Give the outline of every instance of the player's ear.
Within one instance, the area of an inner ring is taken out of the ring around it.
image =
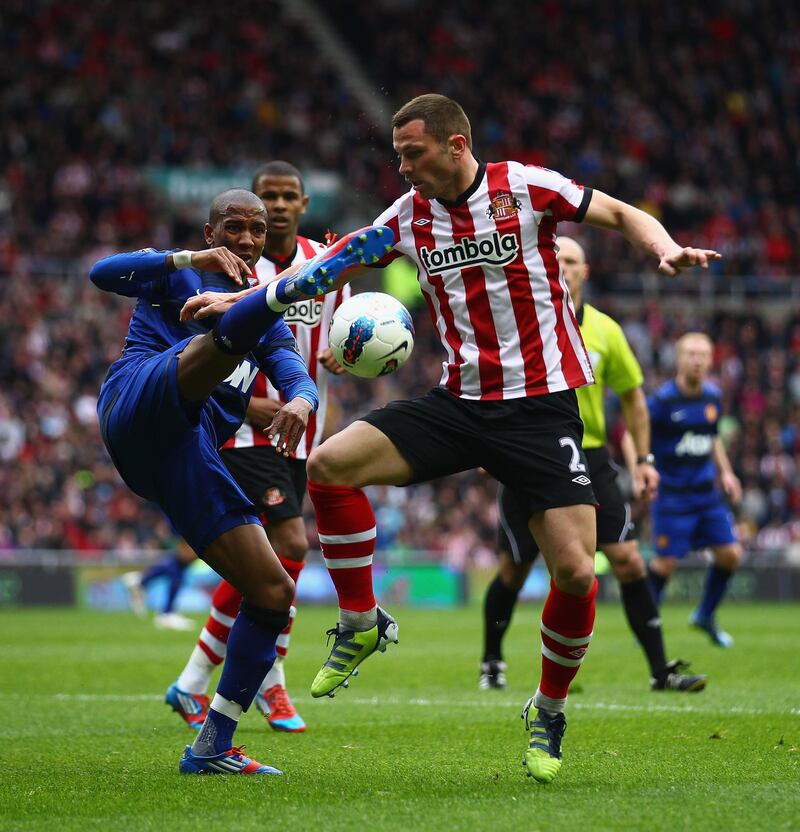
[[[208,247],[214,247],[215,243],[214,236],[214,229],[209,223],[205,223],[203,231],[205,241]]]
[[[304,195],[301,200],[301,209],[300,213],[305,215],[309,201],[309,195]]]
[[[461,134],[452,134],[448,140],[448,149],[451,156],[455,159],[462,158],[468,148],[467,140],[465,136]]]

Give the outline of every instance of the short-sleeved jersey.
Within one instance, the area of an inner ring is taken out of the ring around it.
[[[661,491],[673,493],[690,492],[709,492],[713,490],[717,472],[712,456],[714,438],[717,434],[718,421],[721,414],[721,395],[719,389],[709,383],[704,384],[700,395],[691,397],[682,394],[674,379],[665,383],[648,400],[651,422],[651,435],[652,449],[661,478]]]
[[[306,459],[320,441],[325,422],[327,407],[328,372],[321,367],[317,359],[317,352],[328,347],[328,333],[333,312],[351,293],[349,283],[334,293],[330,293],[322,297],[294,303],[286,311],[283,317],[295,338],[298,350],[305,363],[311,379],[316,383],[319,394],[319,405],[316,412],[310,415],[306,430],[294,455],[297,459]],[[263,255],[256,265],[256,273],[260,283],[269,283],[287,267],[308,260],[326,247],[322,244],[298,235],[295,250],[285,261],[279,261]],[[224,444],[223,449],[239,448],[268,445],[269,441],[263,433],[245,422],[233,437]],[[264,374],[259,373],[255,380],[252,395],[256,397],[285,401],[284,397]]]
[[[90,275],[94,283],[104,290],[139,299],[133,312],[122,355],[109,369],[108,379],[125,370],[126,362],[137,360],[144,354],[160,353],[192,336],[210,331],[214,323],[214,318],[197,321],[180,321],[180,310],[189,297],[209,291],[224,292],[236,291],[232,283],[225,275],[202,272],[191,268],[169,271],[165,264],[166,255],[171,252],[148,249],[140,252],[116,255],[104,259],[95,264]],[[221,384],[217,386],[207,402],[218,444],[224,443],[241,426],[259,369],[268,374],[291,396],[302,391],[316,407],[317,392],[299,361],[294,337],[283,319],[279,319],[269,329],[256,346]],[[137,273],[152,273],[152,279],[135,280]]]
[[[619,324],[606,314],[587,304],[583,304],[578,313],[581,334],[593,368],[595,384],[580,388],[577,395],[581,418],[584,424],[583,446],[587,449],[601,447],[607,444],[604,403],[606,386],[610,387],[618,396],[643,385],[643,377],[641,369]]]
[[[440,384],[464,399],[499,400],[539,395],[592,384],[592,371],[579,331],[574,309],[556,258],[555,238],[558,221],[582,221],[593,193],[556,172],[511,161],[495,163],[481,163],[472,186],[454,202],[424,199],[412,188],[374,221],[389,226],[395,234],[394,248],[383,262],[404,254],[414,262],[434,326],[447,355]]]

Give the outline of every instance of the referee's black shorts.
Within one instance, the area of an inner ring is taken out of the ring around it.
[[[601,551],[605,545],[636,539],[635,526],[632,522],[629,504],[625,501],[617,481],[620,469],[610,458],[607,447],[585,450],[594,491],[599,504],[597,510],[597,546]],[[528,524],[530,514],[524,501],[510,488],[501,484],[497,495],[499,515],[498,538],[498,550],[507,552],[516,563],[524,564],[533,562],[539,554],[539,548],[530,532]]]
[[[482,467],[516,494],[528,515],[549,508],[581,504],[596,505],[585,456],[581,447],[583,431],[574,390],[502,401],[481,401],[461,399],[442,388],[435,388],[422,397],[404,401],[395,401],[362,417],[386,435],[412,467],[413,475],[408,484],[431,480],[466,470]]]
[[[220,451],[220,456],[230,473],[257,509],[264,524],[279,522],[302,515],[302,505],[307,483],[305,460],[291,459],[282,456],[270,445],[242,448],[231,448]]]

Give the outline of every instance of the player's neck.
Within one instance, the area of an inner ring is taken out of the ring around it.
[[[468,159],[464,159],[463,164],[459,166],[456,174],[448,185],[445,191],[437,195],[437,198],[447,202],[456,202],[473,184],[479,168],[479,163],[470,152]]]
[[[701,395],[703,385],[702,380],[695,382],[680,375],[678,375],[675,380],[679,391],[684,395],[690,397],[695,397]]]
[[[294,252],[297,243],[296,234],[292,233],[291,235],[285,234],[268,237],[264,249],[264,255],[273,260],[284,261]]]

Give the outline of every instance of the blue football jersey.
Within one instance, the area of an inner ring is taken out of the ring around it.
[[[712,458],[713,445],[721,412],[721,393],[713,384],[705,383],[699,396],[689,397],[682,394],[674,380],[670,380],[660,387],[648,400],[651,423],[651,437],[652,449],[661,478],[661,489],[668,492],[693,491],[713,491],[717,470]]]
[[[124,371],[128,362],[137,360],[144,354],[160,353],[189,337],[207,332],[214,326],[215,318],[184,322],[179,319],[180,310],[188,298],[204,292],[229,292],[239,290],[226,275],[188,269],[168,270],[165,256],[175,252],[146,249],[138,252],[114,255],[98,261],[90,271],[90,278],[99,288],[125,296],[138,298],[129,327],[121,357],[110,368],[107,381]],[[317,409],[318,393],[297,350],[295,340],[287,324],[280,318],[267,331],[253,350],[216,389],[208,401],[219,448],[239,428],[244,418],[258,369],[262,370],[288,400],[301,394]]]

